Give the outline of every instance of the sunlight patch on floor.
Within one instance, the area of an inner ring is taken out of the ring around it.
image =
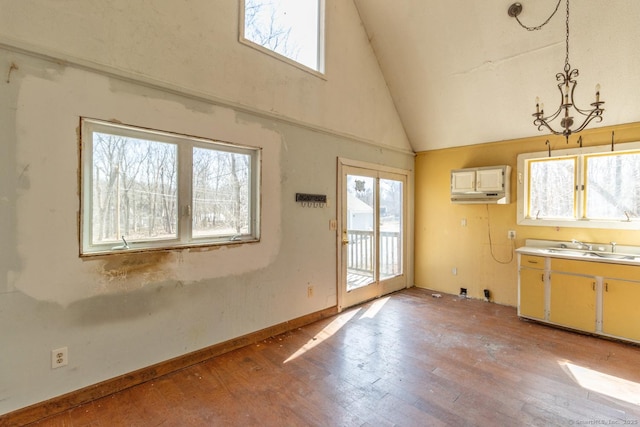
[[[588,390],[614,398],[623,401],[640,406],[640,384],[617,377],[606,374],[587,368],[564,361],[558,362],[565,370],[579,385]]]
[[[358,313],[361,311],[361,307],[357,309],[348,311],[339,315],[330,323],[298,350],[286,359],[283,363],[286,363],[298,357],[317,346],[327,339],[334,335],[338,331]]]
[[[375,301],[367,310],[361,317],[362,318],[374,318],[382,308],[388,301],[391,298],[387,297],[384,297],[386,298],[381,298]]]

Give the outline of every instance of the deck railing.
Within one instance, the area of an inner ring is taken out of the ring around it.
[[[348,241],[349,239],[347,270],[354,272],[372,272],[374,269],[374,235],[373,231],[354,230],[348,230]],[[399,232],[380,231],[380,276],[385,277],[394,276],[402,273],[402,244]]]

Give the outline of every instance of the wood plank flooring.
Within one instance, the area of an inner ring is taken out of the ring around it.
[[[514,308],[447,295],[433,299],[430,291],[412,288],[348,310],[338,315],[221,356],[33,424],[39,426],[277,426],[496,426],[638,425],[640,421],[640,347],[578,334],[518,319]]]

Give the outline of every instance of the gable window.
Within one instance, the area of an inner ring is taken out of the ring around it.
[[[637,228],[640,217],[640,147],[638,143],[616,145],[616,151],[612,152],[610,147],[593,147],[578,149],[559,150],[552,158],[547,152],[521,154],[518,158],[518,192],[521,196],[518,201],[518,223],[525,225],[561,226],[572,227],[624,229]]]
[[[240,241],[256,241],[259,237],[258,219],[259,149],[188,136],[83,118],[81,124],[82,163],[81,168],[81,256],[135,250],[143,250],[236,243]]]
[[[291,63],[320,73],[324,73],[324,48],[323,44],[324,36],[324,0],[245,0],[241,2],[243,6],[240,15],[240,41],[267,53],[272,54]]]

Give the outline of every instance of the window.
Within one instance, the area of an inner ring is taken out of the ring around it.
[[[234,243],[241,241],[256,241],[259,237],[258,219],[259,149],[239,146],[221,142],[83,118],[81,122],[82,163],[81,172],[82,187],[81,196],[81,255],[101,254],[132,250],[141,250]]]
[[[518,157],[518,183],[519,187],[518,216],[518,224],[594,228],[628,229],[637,228],[640,217],[640,143],[618,144],[612,152],[610,147],[592,147],[580,149],[559,150],[554,157],[550,157],[547,152],[523,154]]]
[[[528,216],[536,218],[560,218],[565,219],[574,218],[576,214],[574,191],[576,175],[576,157],[567,158],[536,160],[529,161],[529,203]]]
[[[619,154],[615,153],[590,156],[586,157],[586,181],[585,186],[586,196],[585,217],[590,218],[608,220],[614,220],[640,218],[640,151]]]
[[[323,0],[243,0],[244,7],[241,12],[240,33],[240,40],[267,53],[274,53],[292,63],[300,64],[306,68],[322,73],[324,72],[323,48]]]

